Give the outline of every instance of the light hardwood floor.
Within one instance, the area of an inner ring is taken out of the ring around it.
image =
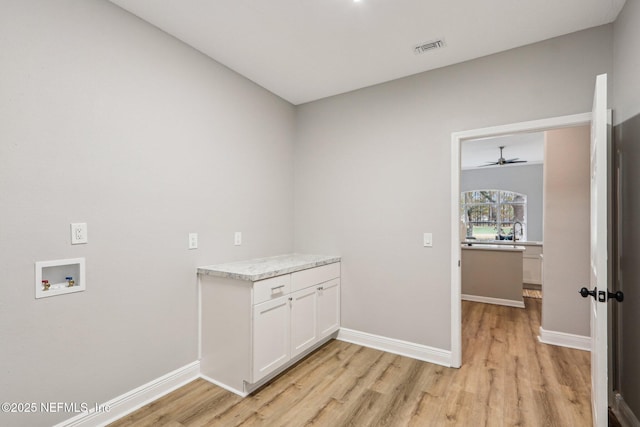
[[[541,290],[531,289],[525,289],[527,288],[523,289],[523,297],[528,298],[535,298],[540,299],[542,298],[542,294]]]
[[[590,357],[588,352],[541,344],[537,339],[540,322],[540,299],[525,298],[526,309],[521,309],[463,301],[463,366],[459,369],[448,368],[339,341],[332,341],[254,394],[244,400],[200,378],[114,423],[110,427],[144,426],[340,426],[592,426],[590,403]]]

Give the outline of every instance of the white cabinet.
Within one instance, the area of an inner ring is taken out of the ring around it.
[[[314,286],[292,293],[290,297],[291,303],[290,319],[291,339],[291,357],[299,355],[318,341],[317,318],[317,290]]]
[[[542,285],[542,246],[532,245],[527,245],[524,253],[523,254],[523,283]]]
[[[319,266],[253,282],[229,278],[199,276],[200,296],[200,349],[201,371],[203,377],[240,395],[246,395],[331,338],[340,327],[340,262]]]
[[[291,341],[289,324],[290,320],[289,299],[283,295],[282,297],[258,304],[253,307],[253,332],[252,336],[253,352],[253,366],[250,382],[255,383],[284,364],[290,359],[290,345]]]
[[[317,293],[317,325],[319,338],[321,339],[331,334],[339,329],[340,321],[340,279],[333,279],[318,286]]]

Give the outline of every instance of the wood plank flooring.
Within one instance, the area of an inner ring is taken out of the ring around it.
[[[463,366],[459,369],[448,368],[340,341],[330,342],[251,396],[242,399],[200,378],[115,422],[110,427],[139,426],[332,426],[592,426],[590,403],[590,356],[588,352],[541,344],[537,339],[540,322],[540,299],[525,298],[525,309],[463,301]]]
[[[526,288],[524,289],[523,290],[523,297],[528,298],[535,298],[540,299],[542,298],[542,294],[541,290],[532,289],[528,289]]]

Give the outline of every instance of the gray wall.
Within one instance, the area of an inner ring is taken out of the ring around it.
[[[625,301],[617,307],[621,310],[621,341],[620,390],[626,403],[640,420],[640,367],[637,363],[640,359],[640,275],[640,228],[637,223],[640,201],[638,189],[640,185],[640,101],[640,25],[640,2],[629,0],[625,5],[614,26],[614,92],[615,96],[614,111],[616,149],[622,153],[622,196],[621,251],[622,259],[621,265],[620,286],[625,294]]]
[[[543,298],[541,327],[548,331],[567,333],[582,336],[590,336],[589,303],[577,294],[577,290],[589,284],[590,276],[590,126],[576,127],[545,132],[544,205],[544,225]]]
[[[450,296],[451,165],[450,148],[452,132],[590,111],[596,74],[611,72],[612,29],[610,25],[588,30],[300,106],[297,112],[297,139],[295,151],[295,248],[304,252],[337,253],[343,255],[342,324],[348,328],[444,349],[451,349]],[[422,232],[433,232],[433,248],[422,247]]]
[[[640,2],[636,0],[627,0],[614,25],[613,40],[613,56],[614,76],[613,80],[614,124],[620,123],[640,113],[640,57],[637,52],[640,52]]]
[[[0,305],[0,336],[2,340],[0,387],[11,401],[104,402],[197,359],[195,267],[203,264],[282,253],[297,251],[343,254],[343,326],[444,349],[450,349],[450,135],[455,131],[589,111],[595,75],[611,71],[612,26],[600,27],[293,108],[285,102],[104,0],[5,0],[0,5],[0,112],[2,119],[0,154],[0,276],[4,282]],[[34,300],[34,261],[76,257],[87,258],[87,292]],[[48,425],[70,417],[67,413],[0,417],[1,425]],[[89,244],[70,246],[69,222],[88,222]],[[200,250],[187,251],[187,232],[199,232]],[[422,248],[422,232],[434,232],[434,248]],[[233,246],[233,231],[243,231],[243,246]]]
[[[527,240],[532,241],[543,241],[542,215],[543,187],[543,164],[532,164],[530,165],[508,166],[496,168],[473,169],[461,171],[460,184],[461,192],[482,189],[496,189],[512,191],[527,195]]]
[[[293,248],[293,145],[295,112],[293,106],[104,0],[3,0],[0,4],[0,118],[0,276],[3,280],[0,301],[0,393],[4,402],[105,402],[197,359],[197,301],[195,269],[198,265],[290,252]],[[34,261],[86,256],[88,288],[85,292],[34,300]],[[68,413],[15,415],[2,413],[0,425],[50,425],[74,415]],[[88,222],[88,245],[70,246],[70,222]],[[187,233],[199,232],[200,250],[187,250]],[[243,246],[233,246],[233,231],[243,231]]]

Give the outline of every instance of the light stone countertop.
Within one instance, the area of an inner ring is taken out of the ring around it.
[[[496,245],[506,245],[513,246],[515,242],[508,240],[489,240],[485,241],[481,240],[475,240],[463,240],[461,243],[465,245],[469,244],[476,245],[485,245],[489,244]],[[543,246],[543,241],[521,241],[519,240],[515,243],[519,246]]]
[[[235,262],[213,265],[198,267],[196,272],[200,275],[214,276],[249,281],[255,281],[290,273],[337,262],[342,258],[338,256],[315,255],[305,254],[294,254],[296,253],[270,257],[253,259]]]
[[[523,246],[514,246],[513,243],[511,245],[497,244],[473,244],[473,246],[469,246],[468,244],[462,244],[461,247],[464,250],[483,250],[487,251],[522,252],[527,249]]]

